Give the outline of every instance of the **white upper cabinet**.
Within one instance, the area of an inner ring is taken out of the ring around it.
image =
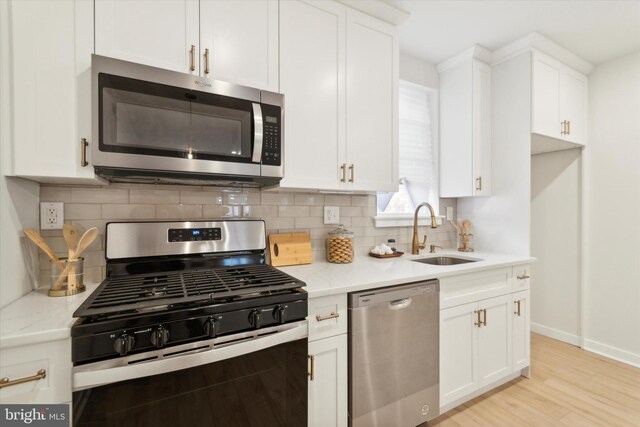
[[[164,0],[160,1],[144,0],[95,0],[95,44],[96,54],[138,63],[185,73],[199,74],[199,0]]]
[[[585,145],[587,88],[587,77],[556,60],[538,51],[534,51],[533,55],[532,126],[532,133],[563,140],[576,144]]]
[[[397,32],[396,27],[354,10],[347,11],[346,53],[346,130],[348,181],[352,189],[366,191],[398,191],[398,107],[399,61]]]
[[[278,88],[278,0],[200,0],[200,47],[201,75],[215,79],[277,92]]]
[[[2,44],[1,60],[9,66],[11,72],[6,78],[10,79],[11,94],[2,97],[3,106],[12,112],[11,121],[6,124],[12,127],[12,141],[8,141],[13,147],[13,174],[41,181],[49,181],[56,177],[60,181],[80,182],[94,180],[93,167],[80,165],[90,151],[82,142],[83,137],[90,141],[91,136],[90,91],[91,87],[90,62],[93,45],[93,2],[68,0],[50,1],[21,1],[0,2],[7,25],[2,24],[0,38],[5,40]]]
[[[467,51],[464,55],[470,58],[454,58],[438,66],[440,73],[440,197],[448,197],[487,196],[491,194],[491,69],[489,65],[473,57],[475,51]]]
[[[285,96],[286,111],[285,130],[285,175],[280,187],[289,188],[358,191],[397,191],[398,177],[398,65],[399,57],[397,31],[394,26],[331,1],[311,2],[290,0],[280,2],[280,90]]]
[[[344,59],[345,7],[333,2],[283,1],[280,5],[280,91],[285,94],[286,111],[285,130],[285,177],[281,183],[281,187],[338,189],[340,185],[340,166],[345,163],[345,118],[344,109],[345,99],[344,76],[345,68]]]

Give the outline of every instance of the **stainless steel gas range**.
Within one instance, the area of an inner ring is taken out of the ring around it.
[[[72,328],[72,354],[74,369],[73,415],[75,426],[225,426],[229,425],[264,426],[302,426],[307,424],[307,298],[302,282],[267,265],[265,261],[265,222],[254,220],[227,220],[223,221],[108,223],[106,230],[107,278],[73,315],[79,319]]]

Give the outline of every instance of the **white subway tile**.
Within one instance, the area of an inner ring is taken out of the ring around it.
[[[109,220],[122,219],[150,219],[155,218],[155,213],[156,209],[155,205],[120,204],[102,204],[102,217]]]
[[[156,205],[156,217],[163,219],[174,219],[178,220],[193,219],[198,219],[202,218],[202,213],[203,209],[201,205]]]
[[[129,203],[129,190],[122,188],[87,187],[73,187],[71,190],[71,203],[98,203],[102,204],[107,203]]]
[[[295,205],[325,205],[325,196],[316,194],[312,195],[308,194],[295,194]]]
[[[294,205],[294,195],[289,193],[276,193],[262,192],[261,197],[262,205]]]
[[[363,208],[361,207],[351,207],[345,206],[340,208],[340,215],[341,219],[344,217],[350,217],[354,216],[359,217],[363,216],[363,212],[362,214]]]
[[[250,218],[274,218],[278,217],[278,206],[242,206],[243,217]]]
[[[260,193],[241,193],[227,192],[223,192],[223,203],[230,205],[260,205]]]
[[[40,188],[40,202],[56,202],[71,203],[71,187],[51,187],[42,185]]]
[[[376,205],[376,196],[364,195],[365,196],[355,195],[351,198],[352,206],[371,207],[371,206],[375,207]]]
[[[222,204],[222,192],[218,191],[206,190],[207,189],[199,191],[193,190],[186,190],[180,191],[180,203],[185,204],[198,204],[207,205]]]
[[[278,213],[278,217],[309,217],[310,210],[308,206],[279,206]]]
[[[309,216],[318,216],[323,217],[324,215],[324,207],[322,206],[310,206],[309,209]]]
[[[101,205],[97,204],[68,203],[67,203],[64,206],[64,215],[66,220],[87,219],[98,219],[102,218]]]
[[[130,189],[130,204],[178,204],[180,199],[180,195],[179,191],[173,190],[147,189]]]
[[[299,228],[295,226],[294,218],[266,218],[265,220],[267,229],[278,229],[276,230]]]
[[[351,206],[351,196],[347,195],[325,195],[325,199],[324,204],[326,206]]]
[[[242,206],[213,205],[203,205],[203,218],[208,219],[224,218],[231,217],[240,218],[242,215]]]
[[[324,226],[323,222],[323,218],[317,217],[295,217],[295,228],[319,228]]]

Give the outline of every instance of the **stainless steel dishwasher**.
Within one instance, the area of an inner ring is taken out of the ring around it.
[[[349,320],[349,425],[355,427],[414,427],[437,416],[439,412],[439,281],[431,280],[349,294],[348,308]]]

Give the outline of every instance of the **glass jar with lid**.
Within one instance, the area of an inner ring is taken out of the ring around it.
[[[347,230],[344,225],[340,224],[336,229],[328,233],[326,249],[327,257],[327,261],[333,263],[352,263],[354,255],[353,244],[353,232]]]

